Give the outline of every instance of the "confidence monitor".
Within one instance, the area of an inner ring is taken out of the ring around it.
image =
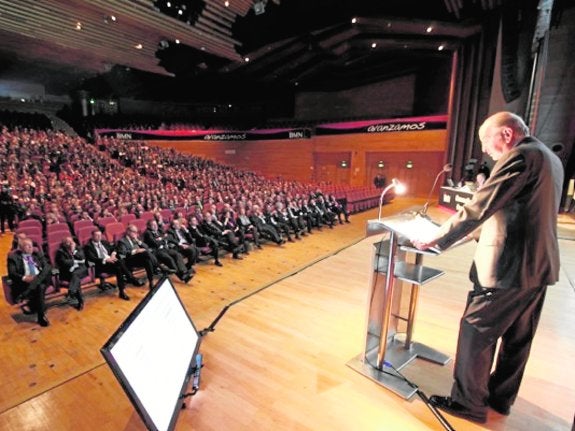
[[[195,360],[199,346],[200,337],[169,278],[163,278],[148,294],[101,349],[102,354],[147,427],[151,430],[173,430],[183,403],[183,395],[195,367]]]

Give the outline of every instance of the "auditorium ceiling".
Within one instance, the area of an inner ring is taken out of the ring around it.
[[[431,60],[448,57],[461,41],[479,31],[481,22],[508,0],[166,0],[0,0],[0,73],[0,78],[19,68],[20,74],[31,65],[42,65],[43,73],[48,74],[59,69],[68,73],[98,74],[109,71],[115,66],[166,76],[175,76],[184,80],[245,82],[254,85],[280,85],[312,90],[338,90],[380,80],[433,64]]]

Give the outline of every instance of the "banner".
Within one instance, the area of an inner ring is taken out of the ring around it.
[[[96,132],[103,137],[105,136],[123,140],[165,140],[169,141],[174,140],[215,141],[242,141],[275,140],[308,139],[312,136],[310,129],[267,129],[248,131],[225,131],[203,130],[198,131],[190,130],[163,130],[151,131],[145,130],[101,129],[97,129]]]
[[[247,141],[272,140],[309,139],[312,135],[312,130],[304,128],[267,129],[243,131],[215,130],[140,130],[114,129],[97,129],[96,133],[103,137],[107,136],[123,140],[167,140],[220,141]],[[342,122],[321,124],[315,127],[314,135],[322,135],[355,134],[361,133],[414,132],[425,130],[442,130],[447,128],[447,114],[437,116],[413,117],[408,118],[355,121]]]
[[[379,120],[359,121],[339,123],[333,123],[320,125],[315,128],[315,135],[321,135],[348,134],[356,133],[367,133],[406,132],[428,130],[437,130],[446,129],[447,125],[447,116],[431,116],[427,117],[414,117],[401,119]]]

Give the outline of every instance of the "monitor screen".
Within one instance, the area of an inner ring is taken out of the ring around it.
[[[182,396],[190,379],[199,345],[200,337],[169,278],[163,278],[148,294],[101,349],[102,354],[149,430],[170,430],[174,428],[183,401]]]

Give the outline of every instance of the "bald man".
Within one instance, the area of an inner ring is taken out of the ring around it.
[[[564,174],[561,161],[548,147],[530,135],[528,128],[520,117],[510,112],[500,112],[487,118],[479,129],[482,151],[496,161],[491,175],[468,203],[443,224],[434,238],[413,242],[421,250],[434,246],[445,249],[467,235],[477,237],[478,242],[470,274],[474,289],[469,292],[465,311],[460,323],[453,384],[450,397],[433,395],[430,400],[435,406],[453,415],[481,423],[486,421],[488,406],[501,414],[507,415],[517,395],[545,297],[546,287],[557,282],[559,274],[559,251],[556,227]],[[494,370],[491,372],[498,340],[502,340]],[[481,233],[473,232],[481,226]]]

